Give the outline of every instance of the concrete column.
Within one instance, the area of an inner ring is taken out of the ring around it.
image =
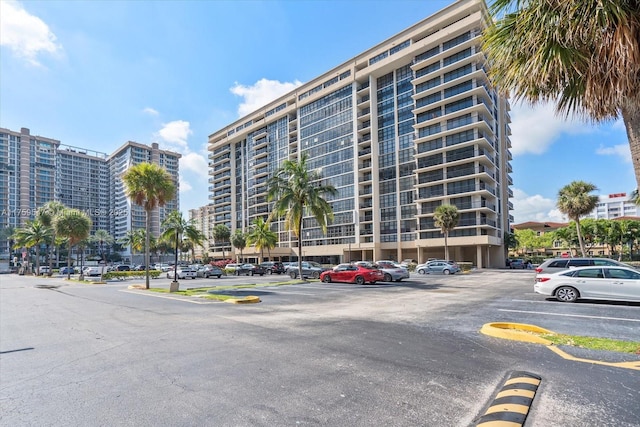
[[[476,248],[477,268],[484,268],[483,261],[483,247],[479,245]]]

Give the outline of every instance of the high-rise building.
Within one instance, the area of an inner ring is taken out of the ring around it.
[[[613,219],[623,217],[640,217],[640,206],[636,205],[634,201],[632,201],[627,193],[614,193],[616,194],[603,195],[599,196],[599,200],[597,206],[590,214],[585,216],[585,218],[600,219]]]
[[[168,202],[162,207],[158,207],[152,212],[150,224],[150,235],[156,236],[160,234],[162,222],[171,211],[179,210],[179,160],[181,155],[177,153],[159,149],[158,143],[152,143],[151,146],[129,141],[118,149],[107,158],[107,163],[109,168],[110,192],[109,204],[111,208],[108,213],[110,217],[110,234],[117,240],[124,238],[128,230],[146,229],[146,214],[143,207],[133,204],[126,194],[124,184],[121,177],[129,168],[140,163],[145,162],[156,164],[164,168],[172,178],[177,191],[174,199]],[[131,255],[130,248],[127,248],[125,256]]]
[[[82,148],[65,145],[54,139],[32,135],[29,129],[23,128],[18,132],[0,127],[0,259],[8,257],[10,252],[8,232],[24,224],[27,220],[35,218],[37,209],[47,202],[53,200],[61,202],[67,207],[81,210],[91,217],[93,224],[92,233],[98,230],[107,230],[117,239],[123,238],[129,229],[145,228],[145,214],[143,209],[137,206],[131,207],[131,203],[126,197],[120,176],[132,165],[145,161],[152,162],[164,167],[172,177],[178,190],[178,162],[180,154],[159,149],[156,143],[149,146],[129,141],[111,155]],[[175,199],[156,211],[152,217],[152,234],[158,236],[161,222],[169,211],[179,209],[179,199],[177,195]]]
[[[213,217],[215,208],[211,205],[206,205],[197,208],[189,210],[189,219],[197,229],[203,233],[207,240],[208,241],[204,242],[205,247],[198,247],[194,248],[195,259],[203,259],[205,255],[208,255],[208,251],[209,241],[212,235],[212,229],[210,229],[210,222]]]
[[[479,267],[505,265],[504,233],[509,230],[511,186],[509,107],[507,100],[500,96],[487,78],[487,60],[481,49],[481,33],[490,19],[483,0],[460,0],[431,16],[209,136],[210,199],[214,209],[211,227],[222,224],[233,230],[246,230],[257,217],[268,217],[273,206],[267,199],[267,178],[287,159],[296,160],[307,154],[309,168],[320,171],[323,182],[332,184],[339,193],[329,199],[335,215],[325,234],[310,215],[303,219],[302,258],[334,263],[345,260],[413,259],[419,262],[444,256],[445,237],[434,222],[434,209],[443,204],[456,205],[460,214],[458,225],[449,234],[450,259],[472,262]],[[271,227],[279,236],[278,247],[269,252],[272,259],[288,260],[297,256],[297,238],[287,230],[282,219],[274,218]],[[217,241],[211,249],[213,257],[221,257],[223,248]]]

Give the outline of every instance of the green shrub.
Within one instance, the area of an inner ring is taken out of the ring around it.
[[[147,275],[145,271],[110,271],[112,272],[107,272],[103,274],[103,280],[116,279],[122,280],[126,279],[135,278],[143,278]],[[148,275],[152,278],[157,278],[160,276],[161,272],[157,270],[150,270]]]
[[[470,271],[473,267],[473,263],[471,262],[457,262],[458,265],[462,271]]]

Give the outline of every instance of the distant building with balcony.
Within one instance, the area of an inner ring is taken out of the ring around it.
[[[206,205],[193,209],[189,209],[189,219],[198,230],[201,231],[207,240],[204,243],[204,247],[198,247],[194,248],[195,259],[201,260],[208,255],[208,247],[213,240],[212,235],[213,230],[209,227],[213,218],[215,209],[213,205]]]
[[[599,200],[595,209],[584,218],[601,219],[613,219],[621,217],[640,217],[640,206],[637,205],[632,201],[627,193],[614,193],[616,194],[603,195],[599,196]]]
[[[180,154],[159,149],[155,143],[150,146],[129,141],[111,155],[83,148],[66,145],[55,139],[33,135],[28,128],[23,128],[18,132],[0,127],[0,231],[16,229],[30,219],[34,219],[38,208],[50,201],[58,201],[70,208],[78,209],[88,214],[93,222],[92,234],[98,230],[107,230],[116,239],[123,238],[128,229],[145,228],[144,210],[136,206],[131,207],[131,202],[126,197],[120,176],[131,166],[143,161],[155,163],[166,168],[179,191],[178,166]],[[160,224],[168,212],[179,209],[179,199],[176,193],[176,198],[164,207],[156,210],[152,217],[152,234],[157,236],[160,231]],[[10,250],[8,236],[0,232],[0,259],[9,257]]]
[[[487,78],[487,60],[481,49],[481,33],[490,19],[484,2],[480,0],[461,0],[323,74],[254,112],[211,134],[209,138],[209,198],[214,208],[211,227],[222,224],[230,228],[246,231],[257,217],[267,218],[273,207],[267,199],[267,180],[285,159],[297,160],[306,153],[309,167],[321,171],[323,182],[332,184],[339,192],[329,200],[335,215],[325,235],[312,217],[304,217],[302,258],[330,263],[346,260],[413,259],[420,261],[444,256],[444,236],[434,223],[434,210],[442,204],[454,204],[460,212],[459,224],[449,235],[450,257],[460,261],[468,261],[479,267],[504,266],[506,250],[502,236],[510,229],[511,166],[509,106],[507,100],[499,95]],[[270,225],[279,238],[278,246],[270,251],[271,258],[286,261],[297,257],[297,239],[277,217]],[[214,244],[210,250],[213,257],[222,257],[222,248]],[[243,251],[250,256],[252,247]]]

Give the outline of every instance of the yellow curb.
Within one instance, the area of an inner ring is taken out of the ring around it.
[[[228,303],[237,304],[246,304],[257,303],[261,302],[260,298],[256,296],[246,296],[248,297],[238,298],[233,298],[225,300],[224,302]]]
[[[146,290],[146,285],[141,285],[137,284],[139,285],[130,285],[129,284],[128,289],[142,289]]]
[[[486,323],[481,329],[480,332],[486,335],[493,336],[498,338],[535,343],[546,345],[551,345],[553,342],[535,335],[526,333],[525,331],[547,334],[555,334],[555,332],[534,325],[528,324],[502,322]]]
[[[575,357],[561,350],[550,341],[523,331],[527,331],[548,334],[556,334],[555,332],[533,325],[527,324],[504,322],[495,322],[483,325],[480,332],[486,335],[504,339],[520,341],[545,345],[550,350],[567,360],[622,368],[636,370],[640,370],[640,361],[624,362],[609,362]]]

